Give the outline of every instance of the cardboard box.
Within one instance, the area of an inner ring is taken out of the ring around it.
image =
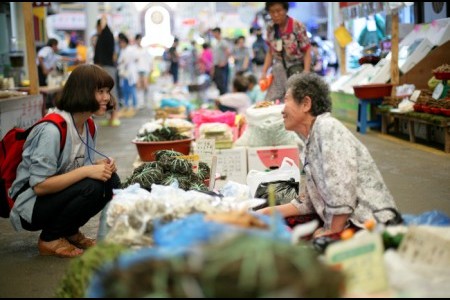
[[[230,180],[242,184],[246,184],[246,179],[248,170],[247,167],[247,149],[244,147],[237,147],[230,149],[216,149],[217,163],[216,173],[227,177],[224,179],[216,180],[215,184],[214,189],[219,189],[224,186],[226,182]]]
[[[248,157],[248,170],[254,170],[263,171],[279,168],[285,156],[292,159],[299,168],[300,166],[299,150],[297,146],[293,145],[289,145],[287,146],[282,146],[260,147],[250,147],[247,149]]]

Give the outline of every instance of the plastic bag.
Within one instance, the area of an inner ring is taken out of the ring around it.
[[[298,196],[299,188],[299,182],[294,180],[294,178],[287,180],[281,180],[268,182],[264,182],[259,185],[255,193],[255,198],[269,199],[269,194],[268,189],[270,185],[274,185],[275,203],[277,205],[289,203],[290,201]],[[259,209],[267,206],[268,202],[267,204],[257,208]]]
[[[282,162],[280,167],[277,169],[272,171],[266,172],[254,170],[250,170],[247,175],[247,184],[250,189],[251,195],[254,196],[257,189],[260,183],[267,182],[271,182],[279,180],[290,180],[292,177],[296,182],[300,182],[300,170],[292,159],[285,157]]]
[[[450,226],[450,217],[445,214],[444,212],[436,210],[431,211],[425,212],[419,215],[406,214],[402,215],[405,225],[409,226],[414,225],[419,225],[442,226]]]
[[[300,139],[293,131],[289,131],[285,129],[284,121],[282,116],[282,112],[284,108],[284,104],[280,104],[256,109],[254,104],[246,110],[246,115],[247,127],[240,137],[240,138],[235,141],[235,146],[259,147],[266,146],[291,145],[297,145]]]

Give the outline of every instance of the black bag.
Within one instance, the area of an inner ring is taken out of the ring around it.
[[[297,74],[302,73],[304,69],[304,65],[302,64],[295,64],[287,68],[286,73],[288,78],[295,74]]]
[[[255,193],[255,198],[268,199],[269,195],[268,194],[268,188],[270,184],[274,185],[275,199],[276,205],[284,204],[288,203],[295,198],[297,198],[299,190],[299,182],[296,182],[294,178],[289,179],[291,180],[281,180],[270,182],[266,182],[260,183]],[[268,201],[266,203],[254,209],[258,209],[263,208],[268,206]]]

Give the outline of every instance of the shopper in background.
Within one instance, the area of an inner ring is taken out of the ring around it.
[[[257,81],[257,77],[253,74],[248,74],[246,75],[248,82],[248,89],[247,93],[251,100],[251,103],[254,104],[257,102],[264,101],[266,94],[266,92],[261,91],[261,89]]]
[[[301,183],[302,187],[298,199],[294,199],[289,203],[274,207],[285,217],[317,214],[323,223],[323,227],[319,228],[315,233],[316,237],[340,232],[349,226],[363,227],[366,220],[377,218],[382,224],[392,220],[396,217],[390,209],[397,211],[395,202],[367,148],[339,121],[331,116],[331,102],[328,85],[320,76],[314,73],[293,75],[288,81],[283,114],[285,128],[296,132],[305,143],[305,147],[301,153],[302,163],[306,178]],[[265,214],[270,214],[272,208],[268,207],[258,211]]]
[[[54,39],[55,38],[50,38],[47,43],[47,45],[40,49],[37,54],[37,59],[36,63],[38,67],[38,71],[39,85],[42,86],[47,86],[47,78],[50,73],[55,70],[57,66],[57,62],[61,61],[76,62],[78,61],[76,57],[74,58],[62,56],[58,54],[58,40]]]
[[[255,27],[254,31],[256,35],[256,40],[253,42],[252,47],[253,57],[252,61],[255,66],[256,74],[258,74],[258,77],[261,77],[262,69],[263,66],[265,61],[265,58],[269,48],[266,42],[263,37],[262,29],[259,27]]]
[[[95,49],[98,37],[98,34],[93,34],[90,38],[90,42],[89,46],[87,50],[87,59],[86,63],[91,64],[95,63],[94,62]]]
[[[191,56],[189,68],[190,80],[191,83],[196,83],[199,75],[198,64],[198,56],[197,45],[195,40],[191,40],[190,58]]]
[[[137,99],[136,84],[138,80],[138,62],[139,58],[137,50],[137,47],[129,44],[129,40],[127,36],[123,34],[119,39],[120,54],[118,58],[117,65],[120,83],[120,87],[123,98],[123,106],[121,112],[124,117],[132,117],[136,114],[137,104]],[[132,102],[130,104],[130,97]]]
[[[113,34],[107,24],[106,16],[101,17],[103,18],[97,20],[97,35],[98,33],[97,41],[95,46],[94,59],[94,63],[100,66],[115,80],[117,72],[115,65],[114,55],[115,51],[115,43]],[[108,121],[108,125],[113,126],[119,126],[120,122],[117,109],[119,108],[118,102],[118,96],[116,88],[117,84],[115,84],[111,91],[113,98],[116,103],[114,103],[114,107],[117,108],[110,111],[110,118]]]
[[[312,65],[312,71],[313,71],[317,74],[323,76],[324,74],[323,58],[321,52],[321,51],[317,42],[313,41],[311,44],[311,50],[312,62],[311,67]]]
[[[213,67],[213,54],[210,46],[207,42],[202,45],[203,50],[200,55],[198,65],[199,63],[199,69],[201,74],[206,74],[210,76],[211,76],[212,71]]]
[[[17,176],[10,190],[10,194],[15,200],[9,219],[16,230],[41,231],[38,243],[38,248],[41,255],[53,255],[61,257],[73,257],[81,255],[84,250],[95,245],[95,240],[87,237],[79,231],[91,218],[101,211],[112,198],[112,191],[121,185],[114,159],[104,155],[95,149],[97,135],[91,136],[87,120],[93,115],[104,115],[109,104],[114,102],[110,93],[114,83],[113,78],[101,68],[95,65],[83,64],[74,69],[63,88],[62,96],[56,103],[55,112],[63,117],[67,125],[67,134],[63,151],[60,145],[60,133],[57,127],[50,122],[44,122],[33,128],[24,144],[22,160],[17,169]],[[96,158],[96,153],[102,156]]]
[[[77,56],[80,64],[83,64],[87,62],[87,56],[88,48],[85,44],[84,40],[81,38],[77,38],[76,51],[77,49]]]
[[[212,30],[213,35],[216,40],[216,44],[213,49],[213,56],[214,64],[213,79],[219,91],[220,95],[222,95],[228,92],[229,72],[229,67],[228,60],[231,54],[230,48],[227,42],[222,38],[221,33],[221,28],[217,27]]]
[[[175,38],[173,43],[171,47],[170,47],[168,51],[170,64],[169,68],[169,72],[172,76],[173,80],[173,84],[176,85],[178,83],[179,77],[179,55],[177,51],[179,40],[178,38]]]
[[[135,37],[135,42],[138,58],[137,66],[138,70],[138,81],[136,86],[137,90],[137,105],[138,109],[142,109],[146,106],[149,97],[148,88],[149,76],[152,71],[153,67],[152,57],[148,50],[148,49],[142,47],[142,35],[138,33]]]
[[[234,59],[234,71],[235,75],[242,72],[246,72],[251,71],[251,62],[250,51],[248,47],[246,46],[245,42],[245,38],[244,36],[240,36],[235,40],[235,44],[232,53],[232,55]]]
[[[288,16],[289,2],[266,2],[265,7],[272,20],[267,26],[267,40],[269,47],[262,70],[261,79],[265,78],[270,67],[272,67],[273,81],[267,92],[266,100],[272,101],[277,99],[283,100],[286,90],[287,72],[294,67],[297,71],[310,72],[311,65],[310,41],[307,35],[306,27],[300,22]]]

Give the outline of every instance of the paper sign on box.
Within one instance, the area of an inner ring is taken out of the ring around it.
[[[230,149],[216,149],[217,163],[217,167],[216,172],[227,177],[223,180],[217,180],[216,182],[215,189],[221,188],[226,182],[230,180],[242,184],[246,184],[247,171],[247,151],[245,147],[237,147]]]
[[[363,236],[355,237],[349,240],[336,242],[328,246],[325,253],[326,262],[331,265],[340,270],[345,274],[346,280],[346,292],[350,294],[369,293],[384,291],[388,289],[388,282],[384,264],[383,256],[384,250],[383,244],[380,234],[363,232]]]

